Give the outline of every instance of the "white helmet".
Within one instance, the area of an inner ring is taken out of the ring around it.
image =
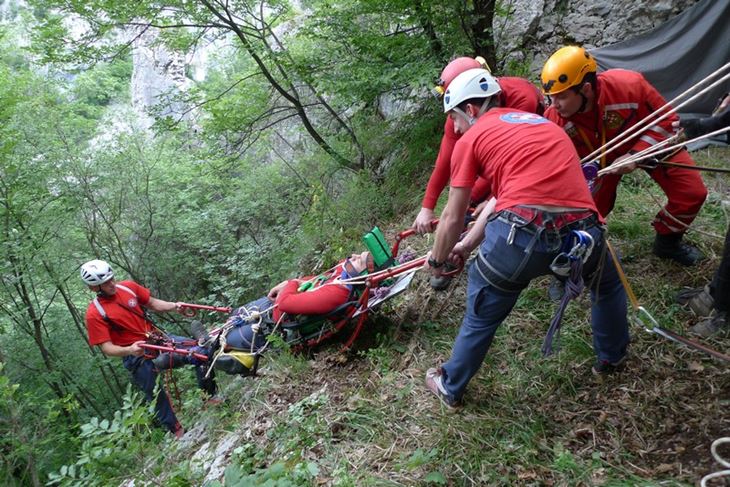
[[[500,93],[501,89],[497,81],[486,69],[478,68],[474,68],[465,71],[453,79],[445,93],[444,98],[444,113],[448,112],[456,108],[464,101],[476,98],[489,98],[496,94]]]
[[[102,260],[92,260],[85,263],[81,266],[80,273],[81,279],[88,285],[93,286],[100,285],[112,279],[114,276],[113,270],[108,263]]]

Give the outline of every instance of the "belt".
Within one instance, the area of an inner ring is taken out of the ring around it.
[[[520,206],[514,206],[503,210],[499,213],[510,213],[524,220],[525,226],[530,224],[550,230],[559,230],[573,223],[591,218],[596,219],[594,211],[588,210],[580,210],[564,212],[551,212],[539,209]],[[508,215],[504,215],[508,220],[513,221]]]

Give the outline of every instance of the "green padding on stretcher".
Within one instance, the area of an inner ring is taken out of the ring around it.
[[[372,230],[366,233],[363,237],[363,241],[371,254],[372,254],[376,267],[382,267],[392,262],[392,254],[390,249],[383,234],[379,228],[376,225]]]

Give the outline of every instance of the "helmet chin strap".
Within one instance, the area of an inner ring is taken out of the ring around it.
[[[454,107],[452,110],[462,116],[469,126],[474,125],[479,117],[485,113],[489,108],[492,97],[488,97],[484,99],[484,100],[476,116],[477,117],[472,117],[458,107]]]
[[[469,116],[468,114],[458,107],[454,107],[452,110],[456,113],[460,115],[468,124],[470,127],[476,121],[474,117]]]

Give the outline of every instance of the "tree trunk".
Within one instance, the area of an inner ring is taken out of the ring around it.
[[[473,9],[473,21],[471,24],[471,34],[470,36],[474,50],[476,54],[485,58],[489,66],[496,66],[496,51],[494,43],[493,28],[493,24],[495,9],[495,0],[474,0]]]

